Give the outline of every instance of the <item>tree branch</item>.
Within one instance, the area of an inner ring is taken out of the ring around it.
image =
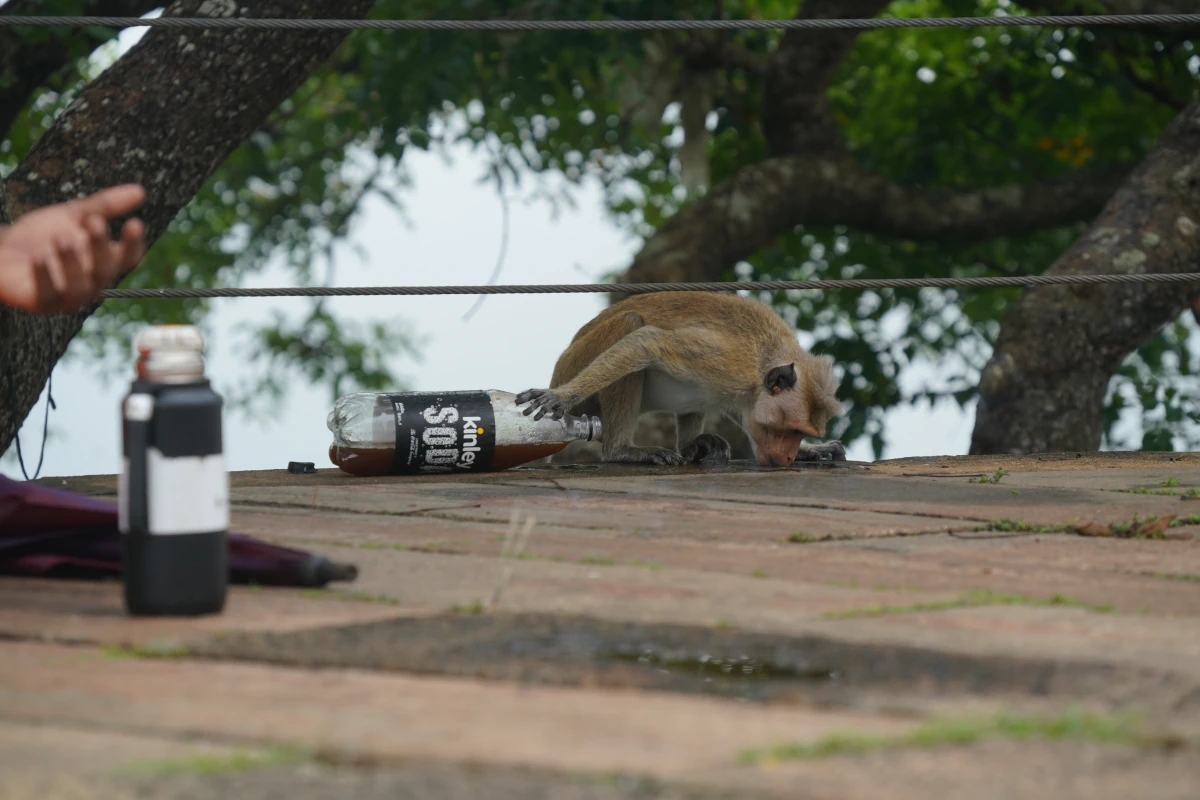
[[[5,138],[15,119],[28,104],[35,93],[57,75],[72,71],[74,58],[83,52],[91,52],[105,40],[86,28],[76,27],[36,41],[21,35],[13,28],[0,28],[0,140]],[[87,0],[78,13],[91,16],[141,16],[164,5],[164,0]],[[0,9],[0,16],[45,14],[42,0],[12,0]]]
[[[987,188],[971,191],[931,190],[901,186],[867,170],[849,156],[834,160],[815,157],[787,156],[750,165],[668,220],[638,253],[625,278],[632,282],[713,281],[736,263],[798,225],[846,225],[877,234],[915,240],[968,241],[1025,233],[1093,218],[1119,185],[1130,168],[1114,167],[1030,184]]]
[[[1113,56],[1126,79],[1137,89],[1152,99],[1165,105],[1177,112],[1182,111],[1188,103],[1185,99],[1175,96],[1167,87],[1156,81],[1144,78],[1138,74],[1135,66],[1125,50],[1115,38],[1106,43],[1106,47]]]
[[[1131,165],[1121,165],[1074,173],[1058,178],[1021,185],[998,186],[969,191],[912,188],[899,185],[864,169],[855,162],[848,162],[840,171],[842,212],[835,219],[821,220],[828,224],[837,222],[878,234],[913,240],[948,241],[983,240],[1052,228],[1094,218],[1132,169]]]
[[[180,32],[153,29],[129,52],[82,91],[0,188],[0,222],[38,207],[78,197],[108,186],[135,180],[146,186],[148,199],[138,215],[146,223],[148,244],[154,241],[230,153],[271,114],[344,39],[346,33],[243,30]],[[0,453],[8,448],[17,429],[36,400],[52,368],[94,308],[73,315],[38,318],[0,306],[0,381],[12,388],[13,403],[0,403]],[[364,16],[375,0],[264,0],[243,6],[254,16],[341,18]],[[179,0],[168,8],[169,15],[196,15],[203,4],[201,0]]]
[[[1200,287],[1156,284],[1079,287],[1041,287],[1027,291],[1008,309],[992,357],[981,375],[979,404],[970,452],[982,454],[1096,450],[1102,442],[1104,398],[1112,375],[1130,353],[1188,308]],[[1200,259],[1200,103],[1196,101],[1175,118],[1154,149],[1108,203],[1094,225],[1047,270],[1047,274],[1112,273],[1135,274],[1192,271]]]
[[[763,130],[771,154],[777,156],[839,150],[841,146],[836,130],[828,114],[827,92],[830,81],[859,35],[857,30],[789,30],[781,38],[777,49],[770,59],[765,78],[762,99]],[[891,0],[806,0],[796,15],[796,19],[866,18],[873,17],[890,4]]]

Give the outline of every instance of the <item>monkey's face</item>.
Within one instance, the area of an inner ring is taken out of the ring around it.
[[[746,425],[758,463],[764,466],[787,466],[793,462],[805,437],[818,437],[824,435],[825,421],[814,417],[802,387],[798,385],[798,376],[794,363],[770,369],[764,380],[764,384],[746,421]]]

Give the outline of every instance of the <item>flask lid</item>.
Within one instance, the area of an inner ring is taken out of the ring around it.
[[[139,380],[170,383],[184,383],[197,381],[203,378],[205,341],[203,335],[194,325],[156,325],[143,330],[135,339],[134,348],[138,355],[136,363],[136,374]]]

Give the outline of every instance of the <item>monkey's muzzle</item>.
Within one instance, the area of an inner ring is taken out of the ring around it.
[[[791,465],[800,449],[805,434],[796,432],[786,433],[767,433],[754,443],[754,448],[756,459],[759,465],[782,467]]]

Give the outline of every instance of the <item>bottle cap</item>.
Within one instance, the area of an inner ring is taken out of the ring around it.
[[[143,330],[135,339],[134,348],[137,353],[136,373],[139,380],[170,383],[185,383],[197,381],[203,378],[205,341],[203,335],[196,327],[188,325],[158,325]]]

